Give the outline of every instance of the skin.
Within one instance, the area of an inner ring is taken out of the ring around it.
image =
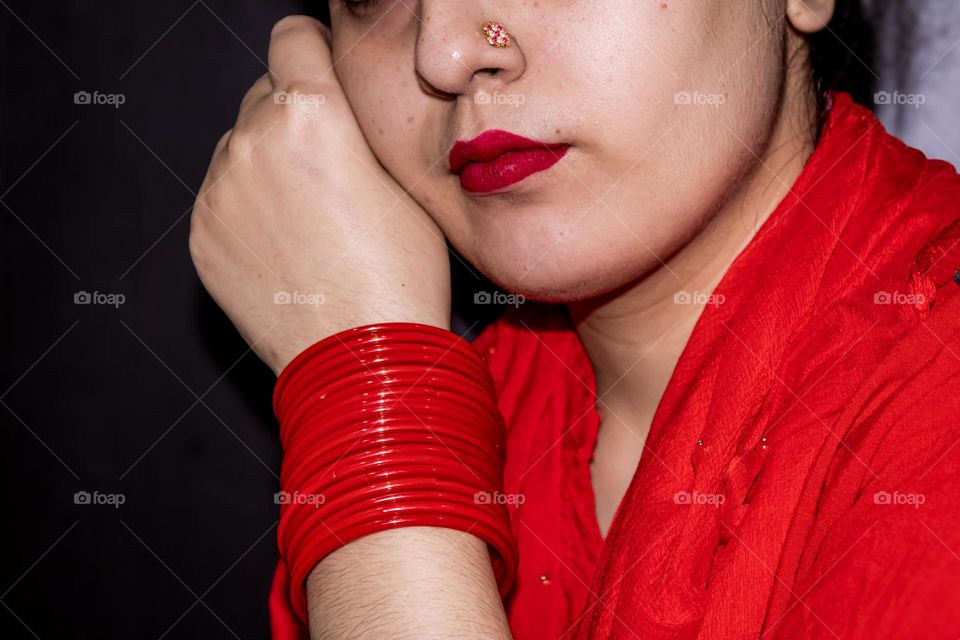
[[[605,533],[640,457],[653,412],[704,304],[674,304],[678,290],[708,295],[796,178],[815,143],[815,103],[809,74],[805,35],[821,29],[833,13],[833,0],[739,0],[725,3],[634,0],[512,2],[496,11],[516,40],[512,48],[494,49],[479,34],[489,8],[467,0],[384,0],[353,8],[331,1],[332,32],[310,18],[290,17],[273,28],[268,75],[257,81],[243,102],[237,124],[219,143],[192,217],[190,249],[201,280],[253,348],[276,373],[309,344],[343,329],[376,321],[414,321],[449,328],[449,275],[443,237],[502,288],[533,298],[567,303],[593,364],[605,415],[592,465],[598,522]],[[470,535],[438,529],[413,528],[372,535],[343,547],[320,563],[307,580],[313,638],[440,637],[509,638],[484,546]],[[500,194],[479,197],[465,193],[445,164],[450,145],[494,127],[572,148],[556,166]],[[323,294],[322,306],[273,304],[280,290]],[[522,104],[479,104],[474,98],[479,91],[523,98]],[[724,98],[718,107],[677,101],[679,91]],[[277,90],[324,99],[277,104]]]

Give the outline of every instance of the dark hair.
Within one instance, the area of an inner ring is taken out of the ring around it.
[[[847,91],[859,104],[871,105],[876,79],[872,70],[874,66],[876,37],[873,25],[878,17],[870,6],[859,0],[838,0],[833,18],[826,28],[810,37],[810,53],[813,77],[822,115],[827,94],[832,90]],[[877,2],[878,7],[883,3]]]
[[[305,12],[321,21],[328,26],[331,24],[328,0],[305,0],[304,3],[306,11]]]

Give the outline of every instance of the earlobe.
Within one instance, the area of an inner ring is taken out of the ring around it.
[[[832,18],[836,5],[836,0],[786,0],[787,16],[793,28],[802,33],[810,34],[815,33],[825,28]]]

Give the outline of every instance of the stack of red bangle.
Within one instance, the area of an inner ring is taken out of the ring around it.
[[[488,370],[474,347],[450,331],[414,323],[388,323],[355,328],[326,338],[304,351],[283,370],[275,388],[273,402],[284,452],[281,476],[282,500],[278,542],[290,577],[292,605],[302,620],[306,621],[305,579],[314,566],[333,551],[365,535],[397,527],[434,526],[469,532],[488,542],[501,596],[510,589],[516,566],[516,548],[510,532],[506,507],[489,498],[502,489],[504,427]]]

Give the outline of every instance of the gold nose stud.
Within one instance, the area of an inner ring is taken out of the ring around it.
[[[482,24],[482,29],[487,41],[491,46],[498,47],[508,47],[512,45],[511,37],[505,28],[503,24],[495,21],[489,21]]]

